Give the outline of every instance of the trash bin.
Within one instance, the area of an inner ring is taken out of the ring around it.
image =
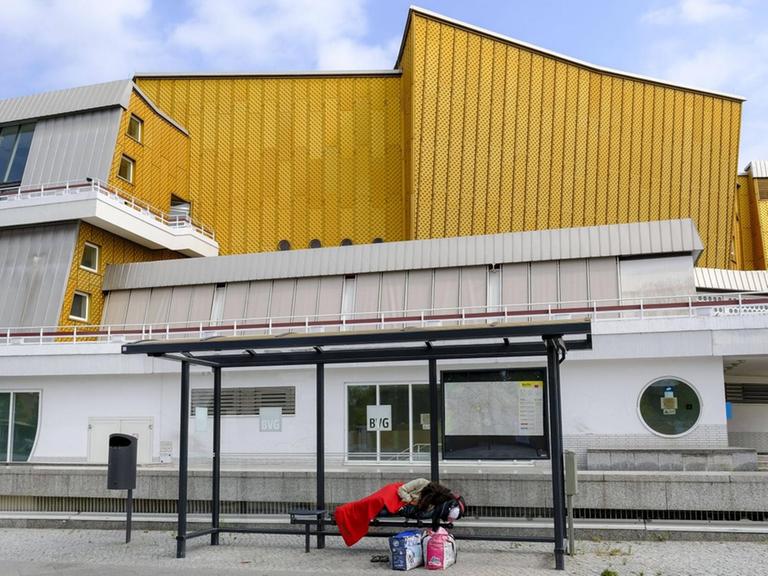
[[[137,466],[137,438],[131,435],[115,433],[109,436],[108,475],[108,489],[121,490],[132,490],[136,488]]]

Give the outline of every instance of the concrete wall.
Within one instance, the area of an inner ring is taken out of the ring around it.
[[[763,472],[584,472],[579,474],[579,493],[574,502],[576,508],[612,509],[768,511],[768,485]],[[550,475],[545,471],[474,472],[465,470],[441,473],[441,480],[453,489],[460,491],[470,506],[516,507],[531,508],[552,506]],[[67,498],[114,498],[123,495],[106,489],[106,468],[57,469],[25,466],[0,469],[0,506],[9,498],[36,496]],[[290,472],[268,471],[248,472],[222,471],[222,501],[269,502],[314,502],[315,475],[311,472]],[[330,506],[363,497],[385,484],[403,479],[403,471],[370,471],[330,472],[326,475],[326,500]],[[175,470],[146,469],[140,471],[134,496],[138,499],[175,500],[178,494],[177,474]],[[210,472],[192,472],[189,479],[189,500],[209,500],[211,493]],[[41,506],[30,498],[27,506]]]

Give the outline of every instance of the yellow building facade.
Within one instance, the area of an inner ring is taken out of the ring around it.
[[[110,183],[167,212],[172,195],[190,203],[192,219],[215,231],[221,255],[291,248],[419,239],[692,217],[706,246],[698,266],[753,269],[766,267],[762,249],[768,230],[768,211],[759,201],[753,177],[736,177],[742,100],[737,97],[689,88],[596,67],[416,8],[410,10],[395,70],[382,72],[238,75],[139,75],[117,139]],[[115,262],[170,257],[157,251],[114,248]],[[123,155],[135,161],[135,180],[129,184],[117,175]],[[145,122],[141,144],[126,135],[131,114]],[[67,295],[86,281],[74,270]],[[83,227],[81,242],[92,232]],[[173,121],[168,122],[147,100]]]

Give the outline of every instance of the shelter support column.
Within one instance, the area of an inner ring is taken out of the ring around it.
[[[221,441],[221,367],[213,367],[214,385],[213,428],[213,450],[212,479],[212,528],[217,531],[220,527],[220,503]],[[219,545],[219,533],[216,531],[211,534],[211,545]]]
[[[187,517],[187,490],[188,468],[188,445],[189,423],[190,379],[190,366],[188,362],[181,362],[181,369],[180,425],[179,438],[179,462],[177,515],[178,519],[177,538],[177,558],[184,558],[186,553]]]
[[[325,510],[325,464],[324,457],[325,453],[324,440],[324,363],[316,363],[316,424],[317,428],[316,433],[316,510]],[[317,529],[317,548],[321,549],[325,547],[325,540],[323,520],[323,516],[319,517]]]
[[[565,541],[565,499],[563,453],[561,398],[560,389],[560,363],[565,356],[565,349],[561,342],[561,337],[555,336],[544,338],[547,352],[547,378],[549,413],[550,439],[550,454],[552,474],[553,508],[554,538],[554,548],[556,570],[564,570]],[[560,356],[561,351],[563,355],[562,360]]]
[[[439,415],[439,405],[437,381],[437,360],[433,358],[428,360],[429,368],[430,435],[430,452],[431,474],[431,480],[435,482],[439,482],[439,458],[440,458],[438,445],[439,439],[438,431]]]

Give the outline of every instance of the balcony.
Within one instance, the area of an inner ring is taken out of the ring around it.
[[[218,256],[219,248],[212,230],[196,223],[190,217],[169,215],[123,191],[96,180],[83,181],[57,183],[31,187],[22,187],[0,191],[0,227],[19,226],[69,220],[81,220],[151,249],[168,249],[190,256]]]

